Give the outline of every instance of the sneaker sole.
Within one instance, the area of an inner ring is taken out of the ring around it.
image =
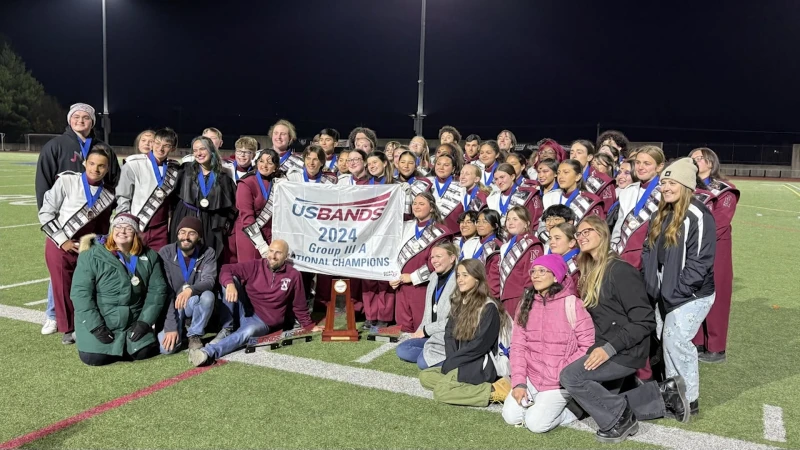
[[[681,401],[683,405],[684,413],[683,417],[676,417],[676,420],[683,423],[688,423],[690,419],[690,404],[686,396],[686,385],[684,379],[679,375],[673,378],[678,389],[679,396]]]
[[[624,442],[629,436],[633,436],[637,434],[639,430],[639,424],[637,420],[626,433],[619,437],[615,438],[605,438],[595,434],[596,440],[602,443],[615,443],[613,444]]]
[[[195,367],[199,367],[207,362],[210,357],[203,352],[198,350],[196,351],[190,351],[188,356],[190,361]]]

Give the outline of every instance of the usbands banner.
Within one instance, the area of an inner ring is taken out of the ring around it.
[[[403,190],[397,185],[369,185],[365,186],[318,184],[285,181],[275,185],[276,191],[273,221],[273,239],[284,239],[288,244],[295,269],[340,277],[389,281],[398,279],[401,273],[397,263],[400,248],[405,202]]]

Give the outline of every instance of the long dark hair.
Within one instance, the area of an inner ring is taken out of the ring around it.
[[[586,190],[584,183],[583,176],[583,171],[580,162],[574,159],[568,159],[561,162],[560,165],[564,165],[565,164],[570,166],[576,174],[581,175],[576,184],[576,189],[579,189],[581,192]]]
[[[497,239],[504,240],[504,233],[503,228],[501,224],[501,218],[500,214],[496,211],[491,209],[486,208],[479,212],[479,216],[483,215],[485,220],[490,224]]]
[[[283,173],[280,167],[280,158],[276,151],[270,148],[271,149],[263,149],[256,160],[256,172],[258,172],[257,167],[257,162],[266,156],[271,159],[273,163],[276,167],[276,170],[271,174],[267,176],[268,181],[283,176]],[[255,175],[261,176],[259,172]]]
[[[193,149],[194,142],[200,141],[206,148],[209,152],[211,160],[210,162],[211,168],[211,172],[214,173],[217,178],[219,178],[221,171],[221,163],[219,154],[211,139],[204,136],[199,136],[192,139],[190,146]],[[193,179],[196,178],[201,164],[195,160],[189,167],[189,174]]]
[[[547,299],[552,299],[557,294],[565,288],[561,283],[555,282],[542,293],[537,293],[533,287],[525,289],[522,301],[519,307],[516,320],[517,324],[524,328],[526,326],[528,318],[533,306],[534,300],[536,295],[540,295],[544,304],[546,304]]]
[[[724,181],[728,179],[720,173],[720,164],[719,159],[715,152],[709,148],[706,147],[694,148],[689,154],[689,158],[695,151],[700,151],[703,157],[711,166],[711,170],[710,177],[712,181],[719,180]]]
[[[468,274],[477,280],[476,286],[466,293],[462,293],[457,288],[451,297],[451,308],[448,320],[453,320],[455,324],[452,331],[453,338],[459,341],[469,341],[474,339],[479,326],[484,307],[488,300],[494,302],[500,314],[501,328],[507,324],[508,316],[502,303],[490,296],[484,264],[476,259],[464,259],[456,267],[457,274],[460,267],[464,267]]]
[[[425,199],[429,203],[431,210],[431,221],[436,224],[443,225],[443,218],[436,203],[435,199],[431,193],[427,191],[418,194],[413,198],[421,197]],[[416,218],[413,220],[417,220]]]
[[[384,165],[383,177],[385,181],[385,184],[391,184],[394,182],[393,177],[393,168],[391,163],[388,159],[384,152],[379,150],[375,150],[368,154],[365,160],[365,166],[367,166],[368,159],[374,157],[379,159]],[[375,177],[370,173],[368,167],[367,171],[369,178],[374,179]]]

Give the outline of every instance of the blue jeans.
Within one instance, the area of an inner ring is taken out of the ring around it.
[[[46,317],[52,320],[56,320],[53,291],[52,285],[52,281],[48,284],[48,289],[47,300]]]
[[[429,368],[429,366],[424,358],[423,348],[428,339],[429,338],[412,338],[400,343],[396,349],[397,356],[401,359],[408,362],[416,363],[421,370]],[[442,365],[440,364],[442,363],[434,365],[437,366]]]
[[[242,308],[237,308],[238,303],[232,303],[225,300],[225,296],[226,288],[223,286],[221,290],[221,294],[218,298],[218,302],[219,318],[222,328],[233,330],[234,326],[234,317],[237,313],[236,310]],[[220,302],[223,306],[219,307]]]
[[[263,336],[268,333],[269,327],[255,314],[249,317],[245,317],[244,308],[239,307],[239,328],[230,335],[226,337],[216,344],[208,344],[202,350],[212,358],[217,359],[232,352],[245,345],[249,338]]]
[[[677,375],[682,376],[686,384],[686,398],[691,402],[699,399],[699,384],[700,386],[697,350],[692,341],[710,310],[715,300],[715,294],[706,297],[696,299],[684,304],[668,313],[662,323],[661,314],[656,311],[657,325],[657,333],[661,338],[663,348],[666,377],[673,377]]]
[[[171,351],[167,351],[162,345],[166,331],[159,332],[158,337],[161,354],[171,354],[175,353],[180,349],[183,339],[183,331],[185,319],[188,317],[193,319],[187,333],[187,337],[198,336],[202,337],[205,333],[205,328],[212,314],[215,297],[213,291],[206,291],[197,296],[197,295],[190,297],[185,308],[181,310],[175,310],[176,320],[178,324],[179,340]]]

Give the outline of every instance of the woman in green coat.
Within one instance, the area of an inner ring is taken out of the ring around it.
[[[75,309],[75,337],[81,361],[89,365],[100,366],[123,360],[142,360],[159,354],[159,345],[152,327],[165,305],[167,288],[161,260],[157,253],[144,245],[138,233],[139,223],[137,218],[129,214],[118,214],[113,221],[111,231],[105,241],[93,235],[88,235],[81,239],[80,253],[71,288],[71,295]]]

